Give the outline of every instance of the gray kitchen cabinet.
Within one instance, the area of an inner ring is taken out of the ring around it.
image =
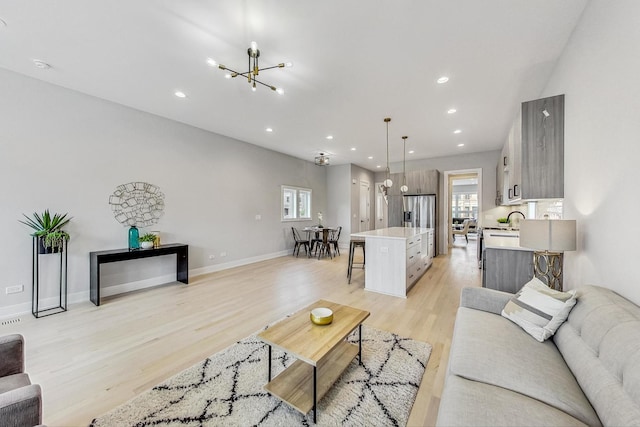
[[[537,199],[564,198],[564,95],[558,95],[522,103],[522,165],[521,169],[522,199]]]
[[[496,198],[495,203],[497,207],[503,204],[503,176],[504,172],[503,170],[502,161],[500,161],[496,168]]]
[[[482,277],[482,286],[488,288],[511,293],[515,293],[533,277],[533,251],[518,250],[486,248],[483,253],[483,257],[482,264],[483,268]]]
[[[520,201],[522,197],[521,188],[521,182],[522,154],[522,127],[521,112],[519,112],[512,126],[509,137],[509,149],[510,157],[512,160],[509,168],[507,196],[509,203],[512,204]]]
[[[503,145],[500,158],[497,167],[496,175],[497,183],[497,198],[496,205],[504,205],[508,204],[508,200],[507,196],[508,192],[508,174],[510,165],[512,161],[509,156],[509,146],[508,141]]]
[[[564,94],[522,103],[521,110],[515,119],[501,153],[496,172],[496,204],[506,205],[519,204],[526,200],[564,198]]]

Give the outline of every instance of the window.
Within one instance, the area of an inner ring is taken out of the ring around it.
[[[281,213],[282,221],[311,220],[311,200],[312,190],[310,189],[286,186],[281,186],[281,192],[282,208]]]

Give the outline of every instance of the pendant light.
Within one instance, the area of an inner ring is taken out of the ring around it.
[[[406,140],[409,136],[402,136],[403,142],[403,184],[400,189],[401,193],[405,194],[404,193],[408,192],[408,187],[406,181]]]
[[[384,122],[386,123],[386,134],[387,132],[386,139],[387,157],[386,162],[387,160],[386,167],[386,178],[383,183],[386,188],[388,188],[392,187],[393,183],[391,179],[390,180],[389,158],[389,140],[388,129],[389,123],[392,119],[387,117],[388,118],[384,118]]]

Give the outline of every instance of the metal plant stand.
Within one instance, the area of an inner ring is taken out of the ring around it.
[[[67,311],[67,254],[68,245],[67,241],[63,241],[63,247],[57,254],[59,257],[59,289],[58,302],[57,306],[51,307],[44,309],[40,307],[39,264],[40,251],[39,248],[41,244],[40,239],[34,236],[33,239],[32,278],[32,314],[37,318],[43,317]],[[56,255],[54,252],[50,255]]]

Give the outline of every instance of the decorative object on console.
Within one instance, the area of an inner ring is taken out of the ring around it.
[[[131,251],[139,248],[139,233],[136,227],[153,225],[157,223],[164,212],[164,195],[157,186],[148,183],[140,182],[133,182],[125,184],[119,185],[109,199],[115,219],[122,224],[130,227],[129,232],[128,246]]]
[[[576,251],[576,220],[548,220],[521,220],[519,242],[520,246],[534,250],[534,275],[551,288],[559,291],[563,289],[562,281],[563,265],[563,251]]]
[[[318,227],[321,228],[324,226],[322,224],[323,216],[322,212],[318,212],[317,216],[318,220]]]
[[[256,79],[260,72],[276,68],[291,67],[292,63],[291,62],[281,63],[277,65],[260,69],[259,64],[260,51],[257,46],[256,42],[252,41],[247,51],[249,58],[249,69],[245,72],[238,72],[231,69],[222,64],[217,64],[214,60],[210,59],[207,62],[212,66],[218,66],[219,69],[229,71],[226,75],[227,78],[234,78],[239,76],[246,77],[253,91],[256,91],[256,83],[267,87],[273,91],[275,91],[279,94],[283,94],[285,90],[265,83]]]
[[[159,247],[161,243],[161,236],[160,231],[150,231],[149,233],[154,235],[155,237],[154,243],[154,247]]]
[[[24,214],[22,215],[27,219],[18,221],[36,230],[31,235],[38,238],[39,247],[38,254],[52,253],[56,253],[63,250],[65,244],[70,238],[69,234],[61,229],[73,218],[66,218],[69,213],[51,215],[48,209],[41,214],[34,212],[31,219]]]
[[[151,233],[147,233],[145,234],[139,238],[140,246],[140,247],[144,249],[148,249],[154,247],[154,243],[156,239],[156,235]]]

